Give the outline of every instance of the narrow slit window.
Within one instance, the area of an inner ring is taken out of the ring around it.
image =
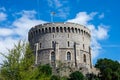
[[[68,42],[68,48],[70,45],[69,40]]]

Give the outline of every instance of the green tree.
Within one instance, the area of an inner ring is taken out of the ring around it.
[[[81,72],[77,71],[74,72],[70,74],[70,79],[68,80],[84,80],[84,76]]]
[[[56,75],[52,75],[50,79],[51,80],[60,80],[60,76]]]
[[[51,76],[52,74],[52,69],[49,64],[45,64],[47,65],[42,65],[41,67],[41,65],[37,68],[39,68],[39,72],[40,71],[47,76]]]
[[[21,42],[21,41],[16,45],[15,45],[13,49],[9,50],[8,51],[8,55],[3,54],[5,53],[0,53],[2,55],[5,57],[5,60],[4,60],[2,65],[0,69],[0,78],[2,78],[4,80],[48,80],[50,79],[49,75],[50,76],[52,72],[51,73],[51,69],[48,65],[46,66],[42,65],[40,69],[38,66],[34,66],[34,56],[33,52],[30,48],[29,44],[24,42]],[[48,70],[46,69],[47,67],[48,69]],[[42,73],[44,72],[45,74]]]
[[[101,74],[101,78],[104,80],[120,80],[120,69],[119,71],[120,67],[120,63],[116,61],[114,61],[110,59],[105,58],[103,59],[99,59],[95,65],[95,67],[100,69]]]
[[[7,59],[4,60],[2,65],[1,68],[1,74],[5,79],[6,80],[18,80],[22,79],[22,76],[20,76],[22,68],[21,67],[23,66],[20,65],[23,60],[22,55],[24,56],[25,55],[25,51],[27,51],[23,48],[25,48],[24,45],[26,44],[22,44],[22,46],[20,41],[17,46],[16,44],[13,49],[9,50],[8,51],[8,55],[3,54],[5,53],[0,53]]]

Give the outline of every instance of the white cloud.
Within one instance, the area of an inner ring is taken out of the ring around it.
[[[16,44],[17,43],[19,39],[17,38],[7,37],[3,39],[0,37],[0,52],[4,53],[6,56],[8,53],[8,49],[12,49],[15,43]],[[1,54],[0,57],[0,63],[3,63],[1,62],[5,59],[4,58]]]
[[[59,1],[61,0],[47,0],[49,6],[51,7],[58,8],[62,6],[63,6],[62,2]]]
[[[36,20],[35,17],[35,13],[36,15],[35,11],[22,11],[22,16],[16,20],[14,21],[12,25],[17,28],[14,29],[17,35],[18,34],[20,36],[25,38],[26,37],[27,37],[28,30],[32,27],[39,24],[44,23],[47,21],[40,20]]]
[[[0,52],[6,53],[7,55],[7,49],[9,49],[13,48],[14,43],[17,43],[21,38],[23,40],[27,38],[28,32],[30,28],[36,25],[47,22],[42,20],[37,20],[35,16],[36,14],[36,12],[34,11],[26,11],[24,10],[22,11],[21,12],[16,14],[17,16],[20,15],[20,17],[14,21],[10,23],[13,25],[9,25],[7,26],[9,27],[10,26],[11,28],[7,28],[7,27],[5,28],[1,27],[3,28],[0,28]],[[16,37],[12,35],[17,35],[20,37]],[[2,56],[0,56],[1,60],[2,58]],[[2,61],[3,60],[0,61],[1,63]]]
[[[0,52],[6,53],[8,51],[5,49],[11,49],[14,45],[15,44],[17,43],[19,39],[17,38],[9,37],[7,37],[3,39],[1,37],[0,40],[0,45],[3,45],[1,46],[0,47]]]
[[[99,55],[100,51],[102,48],[102,47],[98,41],[101,40],[103,40],[107,38],[108,36],[108,29],[103,26],[103,27],[99,25],[97,28],[93,25],[87,25],[87,26],[91,31],[91,37],[92,43],[91,41],[92,53],[92,57],[93,59],[97,57]]]
[[[54,9],[55,9],[56,13],[55,11],[56,15],[54,16],[57,17],[65,19],[68,17],[70,10],[70,6],[69,8],[68,1],[66,0],[63,1],[59,0],[47,0],[48,6]]]
[[[54,1],[54,5],[59,8],[60,6],[61,8],[62,4],[59,0],[52,0]]]
[[[89,14],[88,14],[85,12],[79,12],[74,19],[71,19],[66,22],[72,22],[84,25],[87,25],[89,23],[87,22],[93,19],[93,17],[98,13],[94,12],[93,12]]]
[[[0,21],[2,21],[6,20],[7,16],[4,12],[0,12]]]
[[[0,36],[2,36],[3,37],[12,35],[14,32],[12,29],[6,28],[0,28]]]
[[[87,25],[87,27],[91,30],[92,36],[96,38],[98,40],[102,40],[107,38],[108,36],[108,30],[107,27],[109,26],[101,25],[97,26],[97,27],[96,29],[94,25]]]
[[[69,16],[69,8],[67,7],[63,7],[65,8],[60,9],[62,8],[58,9],[58,12],[56,16],[58,17],[65,18],[63,19],[67,18],[68,14]]]
[[[90,29],[91,31],[91,35],[92,41],[91,45],[92,49],[92,58],[95,59],[100,53],[100,49],[101,51],[102,47],[99,42],[99,40],[103,40],[107,38],[108,36],[108,26],[103,25],[99,25],[95,27],[95,25],[91,24],[90,21],[93,20],[94,16],[97,15],[97,12],[93,12],[89,14],[86,13],[88,12],[79,12],[74,19],[67,20],[67,22],[72,22],[84,25]]]

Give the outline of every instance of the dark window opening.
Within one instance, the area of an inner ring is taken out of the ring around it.
[[[83,60],[86,64],[86,55],[84,53],[84,60]]]
[[[51,34],[51,27],[49,27],[49,31]]]
[[[70,45],[68,40],[68,42],[68,48]]]
[[[52,52],[51,55],[51,61],[55,61],[55,52]]]
[[[83,49],[85,49],[84,43],[83,45]]]
[[[59,28],[57,26],[56,31],[57,32],[59,32]]]
[[[67,32],[66,27],[64,27],[64,31]]]
[[[71,53],[69,52],[67,52],[67,60],[71,60]]]
[[[52,32],[55,32],[55,27],[53,27],[52,30]]]
[[[68,27],[68,32],[70,32],[70,27]]]
[[[63,32],[63,30],[61,26],[60,28],[60,32]]]
[[[40,49],[41,47],[41,42],[39,45]]]

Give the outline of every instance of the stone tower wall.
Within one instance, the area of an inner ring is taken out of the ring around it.
[[[89,73],[92,65],[91,60],[91,56],[90,43],[91,39],[90,30],[84,26],[78,24],[72,23],[68,23],[68,22],[66,23],[47,23],[38,25],[30,29],[28,36],[28,39],[33,50],[34,50],[35,55],[36,57],[36,51],[37,51],[37,63],[42,64],[50,63],[52,65],[57,67],[58,66],[57,61],[60,61],[66,65],[68,65],[79,68],[79,69],[84,67],[88,69],[88,71]],[[55,54],[55,61],[51,61],[51,53],[54,52]],[[67,60],[67,52],[70,52],[71,56],[71,59],[69,60]],[[36,50],[36,46],[38,49],[39,50]],[[38,46],[35,45],[37,44]]]

